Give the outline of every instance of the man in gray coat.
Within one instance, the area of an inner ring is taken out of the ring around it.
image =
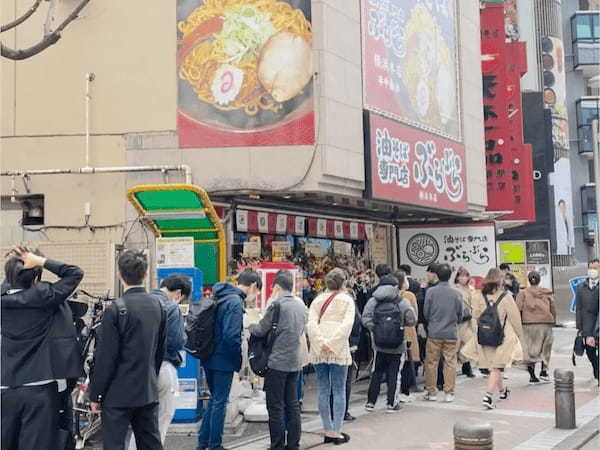
[[[452,402],[454,398],[454,393],[456,374],[457,353],[456,349],[458,334],[457,324],[461,322],[462,316],[462,293],[450,286],[449,281],[452,271],[448,264],[441,264],[438,269],[438,275],[440,282],[435,286],[428,289],[426,295],[424,303],[424,316],[427,327],[428,336],[426,350],[425,372],[426,388],[425,400],[435,401],[437,392],[436,386],[437,368],[441,355],[444,359],[444,382],[445,402]]]
[[[288,271],[282,270],[277,273],[274,281],[270,304],[264,316],[259,323],[250,326],[250,333],[259,337],[265,336],[272,328],[274,307],[278,305],[280,309],[276,335],[268,362],[268,371],[265,377],[264,387],[269,418],[269,427],[271,442],[270,450],[296,450],[300,449],[301,425],[301,419],[299,402],[297,396],[297,373],[302,370],[303,362],[301,356],[300,346],[308,316],[308,311],[305,305],[293,296],[293,274]],[[284,414],[287,418],[287,430],[284,426]]]
[[[400,383],[399,377],[402,357],[406,352],[406,342],[403,331],[405,326],[416,326],[417,317],[409,302],[402,297],[399,286],[404,286],[405,279],[400,280],[392,275],[386,275],[381,278],[380,283],[365,307],[362,318],[363,325],[371,331],[373,339],[373,346],[376,354],[375,358],[374,369],[369,386],[367,403],[365,407],[367,411],[373,411],[380,389],[381,382],[384,375],[387,379],[387,412],[393,412],[398,410],[397,396]]]

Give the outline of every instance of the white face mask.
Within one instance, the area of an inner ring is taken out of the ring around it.
[[[407,291],[409,288],[409,284],[407,280],[405,280],[403,286],[402,285],[402,290]]]
[[[594,269],[588,269],[588,277],[593,280],[597,280],[599,276],[599,274],[598,270]]]

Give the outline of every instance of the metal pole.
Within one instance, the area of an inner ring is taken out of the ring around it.
[[[595,230],[594,249],[595,257],[600,259],[600,230],[598,205],[600,201],[600,139],[599,122],[597,118],[592,121],[592,144],[593,148],[594,170],[595,193],[596,207],[596,223]]]
[[[85,102],[85,168],[90,167],[90,113],[91,91],[91,83],[94,81],[95,77],[94,73],[86,73],[85,77],[86,81]]]
[[[454,450],[493,450],[493,428],[490,424],[456,423],[453,430],[454,436]]]
[[[574,383],[574,376],[573,371],[562,369],[556,369],[554,372],[555,386],[555,426],[559,429],[572,429],[576,428],[576,413],[575,406]]]

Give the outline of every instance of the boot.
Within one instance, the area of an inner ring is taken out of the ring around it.
[[[473,373],[470,362],[467,362],[462,364],[462,374],[468,377],[469,378],[474,378],[475,376]]]
[[[540,381],[535,374],[534,368],[536,367],[533,365],[529,365],[528,368],[527,368],[530,375],[530,378],[529,383],[532,384],[536,384],[540,383]]]

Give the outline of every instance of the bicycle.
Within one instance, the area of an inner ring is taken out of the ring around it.
[[[74,312],[74,318],[78,326],[81,349],[84,365],[85,376],[78,380],[72,393],[75,448],[79,450],[83,449],[87,441],[101,428],[101,418],[100,414],[92,412],[88,391],[90,382],[90,377],[93,370],[97,331],[102,321],[103,314],[107,305],[115,299],[108,296],[95,296],[83,290],[77,290],[69,300]]]

